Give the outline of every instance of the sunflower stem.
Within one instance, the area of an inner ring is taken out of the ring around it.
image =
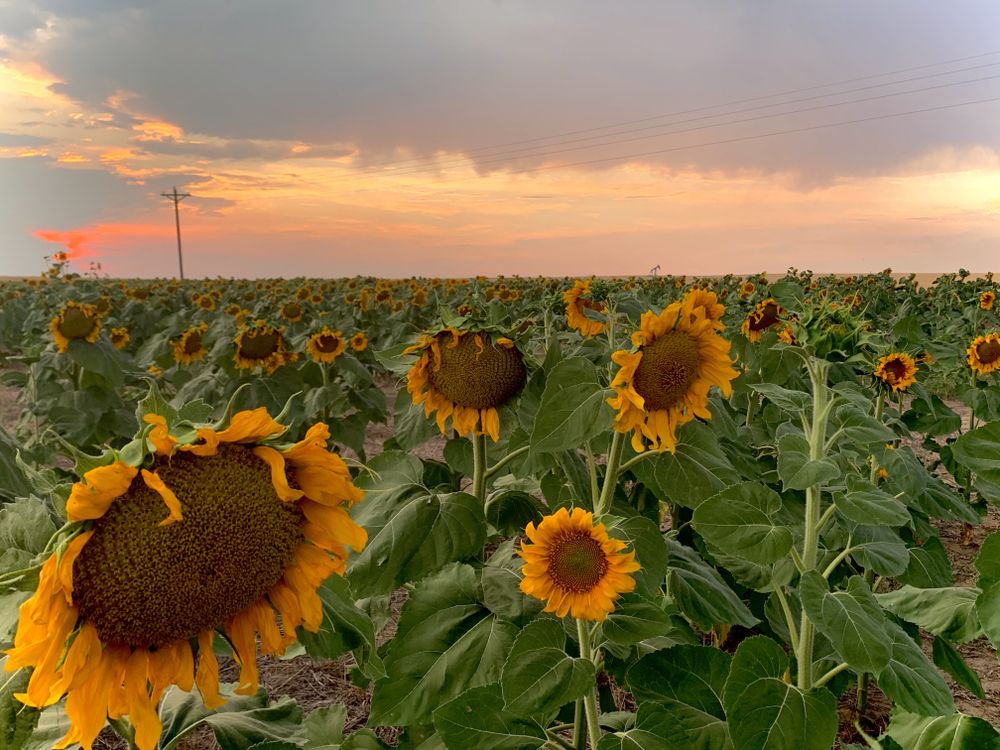
[[[573,746],[574,750],[586,750],[587,740],[587,734],[585,726],[584,699],[578,699],[575,704]]]
[[[614,494],[620,469],[621,456],[624,443],[623,433],[614,431],[608,457],[605,476],[599,500],[595,508],[595,516],[599,518],[609,511]]]
[[[619,476],[624,473],[643,460],[658,454],[654,451],[646,451],[633,457],[619,466],[618,472]]]
[[[596,750],[601,736],[596,696],[596,684],[588,690],[583,699],[588,734],[592,750]],[[576,619],[581,658],[594,662],[594,654],[591,643],[590,634],[586,621]]]
[[[486,446],[485,442],[486,436],[483,434],[474,434],[472,437],[473,455],[474,464],[472,494],[485,504],[487,470],[486,461]]]
[[[827,376],[829,364],[821,360],[813,360],[806,364],[813,392],[813,416],[807,436],[810,448],[809,460],[818,461],[823,458],[826,444],[827,421],[831,410],[832,402],[828,397]],[[817,569],[821,512],[821,485],[814,485],[806,489],[804,536],[801,558],[804,571],[811,571]],[[798,667],[797,686],[805,692],[813,688],[813,650],[815,638],[814,626],[804,609],[801,616],[797,654]]]

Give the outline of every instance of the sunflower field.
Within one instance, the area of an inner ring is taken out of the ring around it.
[[[0,749],[275,750],[829,750],[981,750],[1000,747],[1000,404],[1000,309],[995,282],[960,271],[923,286],[891,272],[834,278],[791,269],[782,277],[484,278],[467,279],[115,280],[71,274],[59,258],[42,278],[0,281]]]

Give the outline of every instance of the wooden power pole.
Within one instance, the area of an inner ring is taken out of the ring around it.
[[[182,251],[181,234],[179,216],[179,202],[185,198],[190,197],[190,193],[178,193],[175,186],[171,193],[165,192],[160,195],[170,199],[174,202],[177,246],[180,280],[184,280],[184,273]]]

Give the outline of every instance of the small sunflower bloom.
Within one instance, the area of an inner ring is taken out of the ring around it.
[[[511,339],[504,337],[494,340],[489,333],[449,328],[434,335],[422,335],[416,345],[407,348],[404,353],[418,353],[419,357],[409,370],[407,377],[407,388],[415,405],[423,405],[427,418],[436,411],[438,428],[445,434],[448,418],[459,435],[489,435],[494,442],[499,440],[500,424],[498,409],[514,399],[526,383],[527,375],[523,355]]]
[[[357,332],[350,338],[350,345],[352,350],[359,353],[367,349],[369,343],[366,334],[363,332]]]
[[[316,363],[327,364],[332,362],[344,353],[346,347],[342,332],[338,330],[333,330],[325,325],[321,330],[311,335],[306,344],[306,350],[309,357]]]
[[[994,304],[996,300],[996,293],[990,290],[988,290],[981,293],[979,297],[979,307],[983,310],[989,311],[993,309]]]
[[[900,392],[905,391],[916,382],[917,364],[915,360],[905,353],[894,352],[880,358],[874,370],[874,376],[881,381],[890,386],[893,392]]]
[[[290,301],[283,304],[280,310],[280,314],[284,319],[290,323],[294,323],[302,320],[304,316],[304,307],[297,301]]]
[[[13,647],[6,651],[5,671],[33,667],[26,691],[16,696],[23,704],[39,708],[57,703],[65,694],[69,730],[56,747],[77,743],[90,750],[107,719],[129,718],[138,750],[154,750],[163,729],[156,707],[167,688],[175,684],[188,693],[197,687],[207,708],[224,705],[213,642],[220,633],[231,644],[239,670],[237,695],[254,695],[258,688],[257,653],[280,656],[295,640],[297,627],[316,633],[323,623],[323,608],[317,589],[331,574],[344,575],[349,550],[360,551],[367,543],[366,531],[352,521],[346,509],[363,497],[340,457],[326,448],[330,432],[325,424],[315,424],[299,443],[281,445],[274,441],[286,430],[261,409],[234,414],[230,427],[220,430],[204,425],[174,453],[165,417],[147,413],[144,419],[167,451],[157,450],[147,468],[118,461],[88,471],[72,489],[67,506],[68,521],[78,525],[69,541],[44,562],[35,593],[21,605]]]
[[[782,322],[781,317],[784,312],[783,308],[771,297],[760,302],[746,317],[741,327],[741,333],[750,341],[755,343],[760,340],[765,330]]]
[[[688,293],[681,302],[672,303],[658,315],[649,310],[641,317],[641,328],[633,333],[632,340],[637,349],[634,353],[622,350],[614,352],[611,359],[621,367],[610,384],[617,394],[607,402],[617,411],[613,427],[617,432],[632,433],[632,448],[638,452],[644,451],[647,439],[653,450],[675,452],[677,440],[677,428],[697,418],[711,419],[707,396],[713,384],[728,398],[732,391],[731,382],[738,374],[729,355],[730,343],[715,331],[720,324],[706,316],[706,307],[695,305],[696,296]]]
[[[109,337],[113,347],[118,350],[124,350],[129,343],[130,337],[128,330],[124,327],[115,327],[110,329]]]
[[[589,299],[590,285],[590,280],[576,280],[573,287],[564,292],[563,297],[566,307],[567,325],[585,337],[590,338],[601,333],[605,330],[605,323],[591,318],[586,315],[585,310],[590,310],[600,313],[606,313],[606,305]]]
[[[1000,334],[993,332],[979,336],[971,341],[967,351],[967,362],[970,368],[977,374],[984,375],[1000,370]]]
[[[77,302],[70,300],[62,307],[58,313],[50,322],[49,328],[59,352],[65,352],[71,341],[78,340],[94,343],[98,340],[101,330],[101,318],[95,305]]]
[[[179,339],[171,344],[175,361],[180,364],[190,365],[202,359],[207,355],[208,351],[204,344],[204,335],[208,328],[208,323],[202,322],[183,331]]]
[[[237,368],[249,370],[260,368],[269,375],[285,364],[296,361],[298,357],[297,353],[288,350],[283,333],[283,328],[272,326],[259,320],[252,325],[243,327],[235,339],[236,351],[233,358]]]
[[[615,603],[620,595],[634,590],[636,584],[632,574],[640,569],[634,551],[624,552],[625,542],[608,536],[604,524],[594,525],[592,513],[576,508],[570,513],[561,507],[556,513],[543,518],[536,528],[531,522],[524,531],[531,543],[521,542],[521,556],[525,561],[520,589],[526,594],[545,601],[545,611],[562,618],[568,615],[580,620],[603,621],[615,608]]]

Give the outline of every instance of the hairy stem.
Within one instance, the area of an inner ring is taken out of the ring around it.
[[[486,436],[481,434],[473,434],[472,439],[474,467],[473,477],[472,494],[485,504],[487,470],[486,463],[486,446],[485,442]]]
[[[588,734],[592,750],[596,750],[601,736],[596,696],[596,685],[589,689],[583,700]],[[594,653],[592,648],[589,628],[584,620],[576,619],[581,658],[594,661]]]
[[[615,490],[620,469],[620,463],[624,440],[624,433],[614,431],[609,451],[605,475],[601,493],[595,509],[595,516],[599,517],[607,513],[610,509]]]

